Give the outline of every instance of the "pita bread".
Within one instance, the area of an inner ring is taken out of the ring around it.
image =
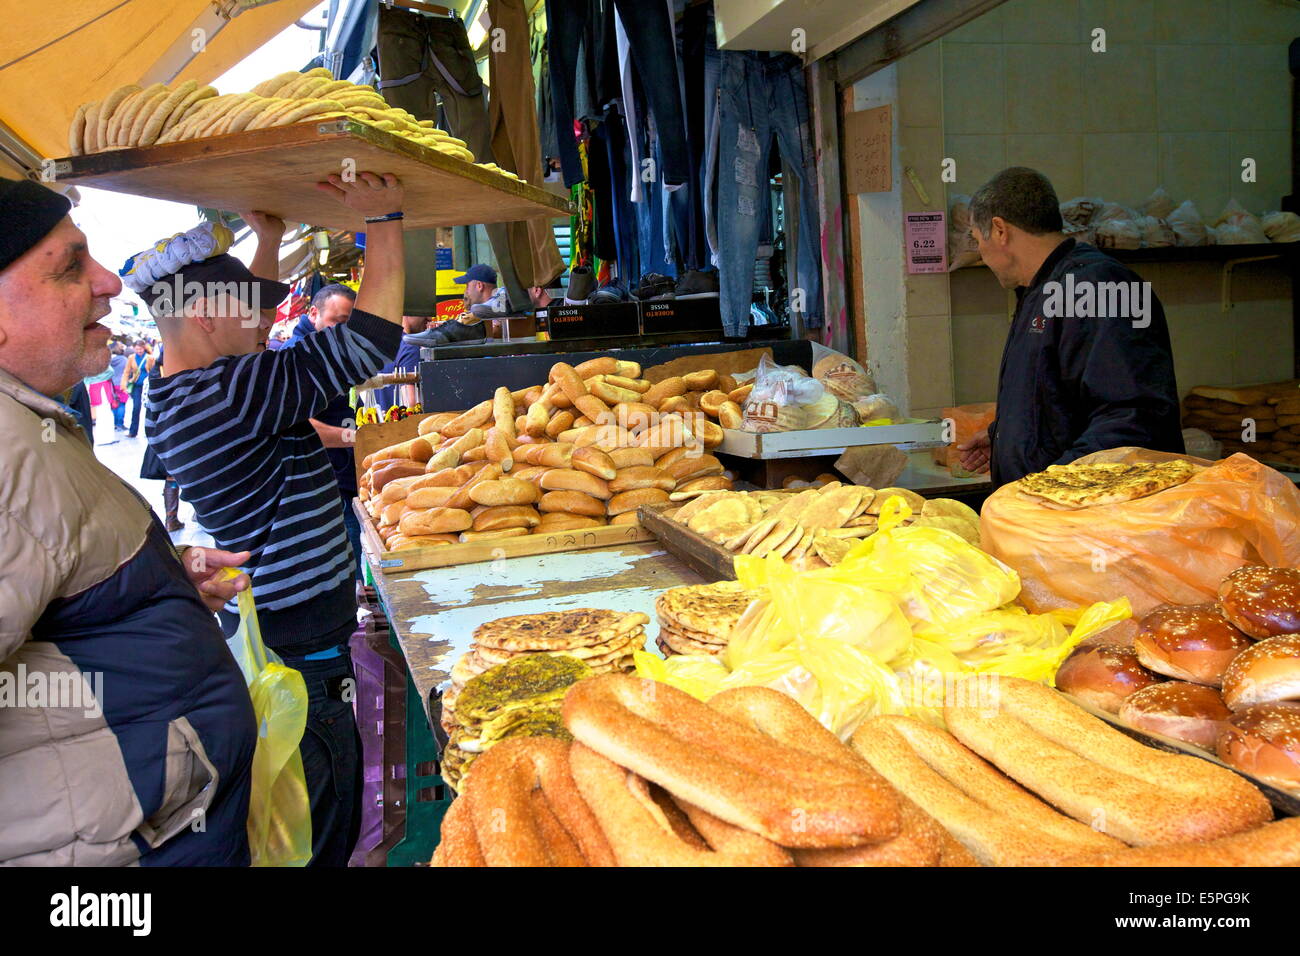
[[[841,486],[828,491],[823,491],[817,501],[803,512],[800,522],[806,530],[815,530],[823,528],[837,528],[843,526],[857,511],[864,495],[869,489],[858,486]]]
[[[514,651],[529,650],[557,651],[606,643],[620,636],[629,634],[650,621],[646,614],[583,608],[571,610],[511,616],[491,621],[479,626],[474,633],[474,642],[480,646]]]
[[[979,516],[977,512],[962,502],[952,499],[937,498],[939,499],[927,499],[921,509],[919,514],[925,517],[950,517],[962,519],[970,523],[978,524]]]
[[[919,514],[924,507],[925,499],[920,495],[909,489],[890,487],[876,490],[872,501],[866,510],[867,514],[878,516],[889,498],[895,496],[902,497],[914,514]]]
[[[1136,500],[1182,484],[1194,476],[1198,469],[1184,459],[1156,463],[1105,463],[1054,465],[1041,472],[1026,476],[1016,483],[1018,491],[1064,508],[1077,509]]]
[[[683,586],[667,590],[657,598],[655,607],[661,626],[665,624],[689,632],[711,635],[723,642],[729,639],[732,630],[753,600],[765,597],[764,592],[746,589],[737,581],[722,581],[711,584]]]

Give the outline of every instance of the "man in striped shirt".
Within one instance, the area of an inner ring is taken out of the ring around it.
[[[275,281],[283,222],[256,212],[244,216],[259,238],[251,272],[197,229],[156,248],[158,256],[133,259],[126,280],[150,302],[167,348],[167,374],[152,385],[145,415],[147,437],[203,525],[226,550],[252,552],[247,564],[264,642],[305,677],[311,699],[301,750],[312,807],[313,865],[345,865],[360,832],[360,743],[351,704],[354,682],[347,642],[357,625],[353,560],[335,476],[312,422],[335,396],[374,374],[394,356],[401,342],[404,281],[401,185],[394,176],[360,173],[352,183],[333,176],[321,189],[367,219],[365,272],[350,321],[316,333],[290,349],[266,351],[266,338],[288,288]],[[220,614],[223,630],[232,635],[239,621],[233,602]]]

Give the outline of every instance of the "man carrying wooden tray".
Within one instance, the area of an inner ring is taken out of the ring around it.
[[[311,802],[314,865],[345,866],[360,832],[360,742],[351,703],[354,680],[347,640],[357,626],[353,555],[346,533],[336,479],[319,436],[311,424],[334,396],[371,376],[395,356],[402,338],[403,268],[402,186],[395,177],[365,172],[349,183],[333,175],[321,190],[366,218],[368,244],[364,277],[349,320],[309,336],[293,347],[268,352],[265,339],[288,287],[275,280],[283,222],[259,212],[243,216],[259,237],[251,270],[229,254],[230,230],[208,223],[134,256],[121,271],[125,282],[148,302],[162,334],[167,356],[166,374],[151,387],[146,412],[146,435],[202,524],[224,548],[252,553],[247,564],[264,642],[304,676],[310,694],[307,724],[300,748]],[[233,635],[239,620],[233,601],[220,614],[223,631]]]

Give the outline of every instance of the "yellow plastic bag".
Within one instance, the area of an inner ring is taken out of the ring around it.
[[[722,683],[728,673],[727,668],[717,658],[710,655],[677,655],[664,659],[645,651],[635,651],[633,655],[637,676],[668,684],[706,702],[715,694],[723,688]]]
[[[249,812],[247,828],[253,866],[305,866],[313,853],[310,806],[299,748],[305,729],[309,696],[301,673],[288,667],[263,643],[251,588],[239,592],[240,625],[235,635],[227,642],[246,679],[259,731],[253,762]],[[227,568],[226,577],[233,578],[238,572]]]
[[[1062,662],[1081,641],[1108,626],[1131,616],[1131,607],[1125,597],[1115,602],[1099,602],[1085,609],[1068,609],[1044,615],[1035,615],[1018,606],[1000,608],[993,611],[970,615],[950,626],[941,640],[961,661],[977,672],[1019,677],[1040,682],[1050,682]],[[1066,624],[1075,621],[1073,632],[1067,631]]]
[[[852,547],[836,570],[842,574],[872,575],[880,582],[887,571],[903,572],[905,584],[897,589],[877,582],[876,586],[894,596],[902,613],[914,627],[918,636],[933,638],[970,613],[994,610],[1012,601],[1020,591],[1020,580],[1014,569],[974,547],[953,532],[933,527],[899,527],[900,523],[913,513],[900,496],[892,496],[882,507],[877,532]]]
[[[906,649],[912,637],[910,625],[886,589],[904,587],[907,579],[898,573],[843,565],[802,573],[796,571],[776,554],[763,559],[739,555],[735,562],[739,581],[748,588],[766,587],[770,595],[766,608],[752,607],[734,629],[724,659],[728,667],[736,669],[753,659],[782,650],[798,639],[828,639],[855,647],[886,664]]]

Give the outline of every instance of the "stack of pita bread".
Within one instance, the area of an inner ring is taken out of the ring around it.
[[[482,753],[502,740],[512,737],[551,737],[567,741],[572,739],[561,719],[561,704],[569,688],[578,681],[592,675],[593,669],[577,658],[568,655],[538,653],[516,657],[469,680],[457,697],[457,705],[451,713],[450,741],[442,756],[441,771],[444,780],[459,793],[471,764]],[[443,721],[447,727],[448,711],[444,703]]]
[[[737,581],[722,581],[713,584],[676,587],[663,592],[656,600],[656,613],[659,625],[657,645],[665,657],[677,654],[719,656],[725,650],[736,625],[752,601],[766,596],[764,591],[744,589]]]
[[[665,511],[665,516],[735,553],[762,557],[775,553],[800,570],[810,570],[838,564],[857,540],[876,533],[880,512],[891,498],[900,497],[912,512],[901,524],[938,527],[951,531],[977,547],[980,542],[977,513],[954,499],[926,499],[906,488],[877,489],[833,482],[798,492],[709,492],[674,511]]]
[[[546,654],[562,654],[582,660],[594,674],[634,670],[633,651],[642,649],[646,638],[644,626],[650,620],[645,614],[586,608],[512,616],[484,623],[476,629],[470,650],[455,662],[451,671],[451,685],[442,697],[442,726],[451,734],[455,725],[460,694],[472,679],[499,665],[521,657]]]

